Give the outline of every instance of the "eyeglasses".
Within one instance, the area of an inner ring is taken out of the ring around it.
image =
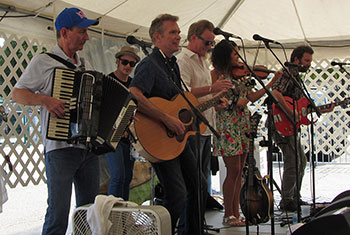
[[[206,46],[215,46],[215,41],[210,41],[206,40],[199,35],[196,35],[198,38],[204,42]]]
[[[137,62],[133,61],[131,61],[124,59],[119,59],[121,60],[121,64],[125,66],[129,64],[131,66],[129,67],[134,67],[135,66]]]

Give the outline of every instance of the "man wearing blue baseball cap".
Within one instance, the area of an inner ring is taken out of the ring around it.
[[[72,187],[72,182],[74,184],[76,199],[76,205],[80,206],[93,203],[99,189],[99,163],[96,155],[88,151],[84,145],[78,144],[70,144],[64,141],[58,141],[46,138],[49,113],[53,117],[65,117],[65,102],[51,96],[52,92],[53,72],[56,67],[67,67],[76,70],[92,69],[91,65],[77,54],[77,51],[82,50],[85,43],[89,38],[87,31],[89,26],[98,24],[97,20],[88,19],[81,10],[74,8],[65,8],[57,17],[55,24],[57,32],[57,45],[52,49],[51,53],[44,53],[37,55],[32,59],[27,68],[18,81],[12,94],[13,101],[27,105],[41,105],[40,116],[42,130],[48,191],[48,207],[46,213],[42,234],[65,234],[67,227],[71,201]]]

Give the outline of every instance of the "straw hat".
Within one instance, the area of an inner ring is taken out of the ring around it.
[[[119,52],[117,53],[116,53],[115,57],[118,58],[125,55],[133,57],[136,61],[137,62],[141,61],[140,60],[140,56],[139,58],[137,49],[129,46],[123,46]]]

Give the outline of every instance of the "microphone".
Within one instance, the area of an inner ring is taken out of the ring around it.
[[[283,64],[287,67],[302,67],[302,65],[301,64],[297,64],[288,62],[286,62]]]
[[[134,45],[134,44],[138,45],[142,48],[146,48],[147,47],[151,48],[152,47],[152,43],[143,41],[144,40],[139,40],[134,37],[135,36],[130,35],[128,36],[127,36],[126,40],[129,44]]]
[[[265,38],[257,34],[254,34],[253,37],[254,40],[257,41],[262,41],[267,44],[270,43],[280,44],[280,45],[282,44],[278,42],[270,39]]]
[[[350,63],[341,62],[337,62],[333,61],[331,63],[332,66],[337,66],[350,65]]]
[[[234,38],[241,39],[241,37],[227,32],[221,30],[220,28],[216,27],[215,29],[214,27],[213,33],[216,35],[221,35],[225,37],[226,38],[232,37]]]

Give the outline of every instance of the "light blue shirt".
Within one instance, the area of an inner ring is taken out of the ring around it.
[[[54,68],[58,67],[63,68],[67,68],[62,63],[52,58],[46,54],[40,54],[33,57],[33,58],[15,86],[14,88],[27,89],[34,93],[47,95],[51,97],[53,74]],[[46,139],[48,116],[49,112],[41,105],[40,112],[41,128],[43,139],[44,148],[44,152],[46,153],[53,150],[71,147],[85,148],[85,145],[77,145],[69,144],[64,141],[58,141]],[[73,62],[62,50],[58,45],[55,45],[51,52],[72,63]],[[81,64],[81,61],[78,55],[76,53],[76,58],[79,64],[75,64],[78,68]],[[85,62],[85,66],[87,70],[92,70],[92,67],[89,63]]]

